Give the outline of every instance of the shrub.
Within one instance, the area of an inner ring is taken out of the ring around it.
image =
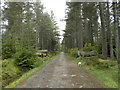
[[[11,82],[15,80],[16,78],[20,77],[20,75],[24,72],[22,72],[15,66],[14,65],[14,59],[6,59],[2,61],[2,87],[3,87],[7,85]]]
[[[41,58],[43,57],[38,57],[38,60],[34,63],[33,67],[35,68],[40,66],[41,65],[46,61],[43,59],[47,57],[45,57]]]
[[[116,58],[117,58],[117,54],[118,54],[118,58],[120,58],[120,50],[115,48],[114,50],[113,48],[113,52]]]
[[[98,67],[99,66],[98,68],[109,68],[117,65],[117,62],[112,60],[108,60],[98,59],[99,63]]]
[[[78,48],[73,48],[69,50],[70,55],[75,56],[73,57],[78,57]]]
[[[96,56],[91,56],[93,57],[88,57],[83,59],[83,61],[85,62],[85,66],[86,65],[95,66],[93,67],[97,66],[98,62],[98,57]]]
[[[36,63],[37,56],[36,56],[34,51],[33,50],[23,49],[23,50],[15,54],[15,65],[16,65],[24,70],[25,69],[26,70],[27,69],[28,70],[33,68],[34,66],[35,61]]]
[[[10,44],[3,44],[2,49],[2,58],[5,59],[13,57],[14,53],[15,55],[16,50],[14,45]]]
[[[101,42],[96,42],[94,48],[95,51],[97,51],[97,54],[102,54],[102,46]]]
[[[49,51],[49,56],[52,55],[52,56],[58,54],[60,52],[58,51]]]
[[[83,51],[87,51],[90,52],[88,51],[93,51],[94,47],[90,44],[92,43],[86,43],[83,49]]]

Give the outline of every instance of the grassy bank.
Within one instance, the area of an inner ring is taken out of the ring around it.
[[[6,59],[2,61],[1,59],[2,67],[2,87],[4,87],[8,85],[8,84],[12,82],[16,79],[17,79],[24,73],[26,72],[21,71],[19,68],[14,65],[14,61],[16,60],[12,59]]]
[[[4,76],[9,74],[10,75],[8,79],[10,79],[12,77],[17,77],[15,78],[11,81],[9,83],[9,80],[8,82],[6,78],[6,84],[4,84],[5,88],[13,88],[18,84],[33,74],[37,71],[39,70],[52,60],[55,56],[48,56],[50,57],[45,57],[43,58],[39,57],[37,62],[35,64],[35,68],[34,68],[30,70],[25,72],[21,72],[17,67],[15,67],[13,63],[14,63],[14,59],[7,59],[2,62],[4,63],[5,62],[9,62],[5,65],[7,66],[2,67],[4,68],[1,70],[5,72],[2,74],[5,74],[1,76],[6,77]],[[3,82],[5,82],[4,80]]]
[[[73,59],[75,63],[82,62],[82,65],[80,67],[85,69],[89,72],[97,77],[98,77],[98,79],[102,81],[105,85],[111,88],[118,88],[118,66],[116,62],[117,61],[112,61],[115,62],[115,65],[111,66],[103,65],[99,64],[98,65],[96,61],[99,59],[97,58],[91,58],[93,57],[89,58],[76,58],[72,57],[72,59]],[[94,59],[96,60],[92,60],[93,59]]]
[[[115,68],[111,69],[103,69],[105,70],[100,69],[96,69],[88,70],[90,73],[98,77],[101,81],[105,83],[105,85],[106,85],[111,88],[118,88],[118,77],[117,79],[118,75],[118,70],[115,70]]]

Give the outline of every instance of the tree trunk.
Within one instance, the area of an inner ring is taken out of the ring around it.
[[[118,63],[120,64],[120,0],[117,4],[117,18],[118,30],[118,60],[119,62]],[[118,86],[120,83],[120,81],[119,83]]]
[[[107,25],[108,32],[107,30],[108,34],[108,40],[110,52],[110,57],[113,58],[114,57],[113,54],[113,48],[112,35],[112,31],[110,25],[110,21],[111,23],[110,18],[110,14],[109,9],[110,11],[109,7],[109,3],[107,1],[107,15],[108,13],[107,18],[108,23],[107,21],[108,24]]]
[[[82,19],[81,15],[82,17],[81,12],[82,14],[81,9],[81,2],[80,5],[80,12],[79,25],[79,37],[80,41],[78,42],[80,42],[79,49],[82,49],[83,47],[83,31],[82,33],[83,27],[82,23]]]
[[[118,45],[119,47],[118,43],[119,43],[118,30],[117,17],[117,3],[115,2],[113,2],[113,6],[114,16],[114,25],[115,35],[116,39],[115,37],[116,43],[116,56],[117,60],[119,56],[118,53]]]
[[[103,7],[102,9],[103,6],[101,2],[99,4],[100,13],[101,25],[101,29],[102,43],[102,55],[104,59],[107,59],[107,44],[106,39],[105,26],[103,12]]]

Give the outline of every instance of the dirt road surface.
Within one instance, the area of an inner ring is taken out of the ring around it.
[[[106,86],[102,83],[94,76],[90,74],[86,71],[83,69],[82,69],[70,59],[71,58],[65,55],[63,54],[65,53],[60,53],[59,55],[48,64],[40,70],[38,71],[34,74],[28,78],[18,85],[17,84],[16,88],[105,88]]]

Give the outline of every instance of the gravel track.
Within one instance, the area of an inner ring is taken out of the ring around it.
[[[78,65],[73,62],[70,57],[65,55],[64,53],[60,53],[60,54],[44,67],[25,80],[14,88],[106,88],[106,86],[99,80],[94,76],[89,73],[83,69],[79,67],[78,66]]]

